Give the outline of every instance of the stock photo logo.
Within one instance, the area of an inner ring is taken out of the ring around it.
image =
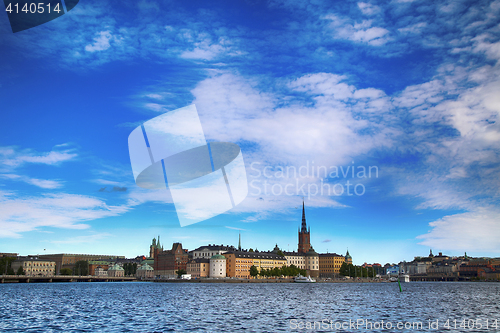
[[[195,104],[163,114],[149,120],[132,131],[128,139],[129,153],[135,182],[140,187],[153,190],[158,189],[169,189],[174,203],[181,227],[202,221],[221,214],[233,208],[244,200],[248,193],[247,176],[241,150],[237,144],[226,142],[217,142],[207,143]]]
[[[9,20],[13,33],[14,33],[29,29],[53,20],[63,15],[73,9],[78,4],[79,0],[43,0],[31,1],[4,0],[4,3]]]

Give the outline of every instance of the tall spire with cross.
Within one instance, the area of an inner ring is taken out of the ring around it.
[[[303,200],[302,222],[301,227],[299,230],[299,237],[298,252],[300,253],[304,253],[308,252],[311,247],[310,240],[310,228],[309,231],[306,224],[305,211],[305,204]]]
[[[306,220],[305,215],[305,205],[303,200],[303,204],[302,219],[301,232],[307,232]]]

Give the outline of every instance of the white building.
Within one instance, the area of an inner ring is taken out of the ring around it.
[[[213,278],[222,278],[226,277],[226,258],[222,255],[218,254],[214,254],[210,259],[210,274],[209,276]]]
[[[306,258],[304,253],[292,252],[283,252],[284,255],[287,261],[287,266],[289,266],[293,265],[301,269],[306,269]]]
[[[94,274],[94,276],[101,277],[107,277],[108,275],[108,271],[103,268],[100,266],[99,266],[95,269]]]
[[[108,276],[113,277],[124,277],[124,269],[120,266],[118,264],[114,264],[113,266],[108,269]]]
[[[146,263],[144,263],[137,269],[136,273],[136,277],[139,278],[153,278],[154,274],[154,270],[151,266]]]
[[[213,256],[218,254],[220,255],[230,251],[237,251],[235,250],[237,249],[232,246],[226,245],[228,246],[220,245],[210,244],[207,246],[202,246],[192,251],[193,259],[204,258],[209,259]]]

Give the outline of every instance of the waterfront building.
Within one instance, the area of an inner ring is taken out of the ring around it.
[[[459,266],[459,272],[460,276],[467,277],[480,277],[488,272],[500,272],[500,259],[496,258],[495,259],[487,258],[481,258],[477,259],[474,259],[466,261]]]
[[[391,266],[386,269],[386,274],[389,275],[399,275],[400,271],[400,267],[397,265],[393,265],[395,266]]]
[[[98,260],[90,260],[92,261],[88,261],[88,274],[93,276],[96,275],[95,272],[96,268],[99,267],[100,267],[105,270],[108,270],[112,263],[108,261]]]
[[[193,278],[198,278],[207,277],[209,276],[210,264],[210,259],[206,258],[198,258],[196,259],[192,259],[188,261],[187,266],[187,274],[191,274],[192,279]]]
[[[97,266],[94,271],[93,277],[94,276],[100,277],[104,277],[108,276],[108,271],[102,267],[101,266]]]
[[[154,261],[154,270],[156,276],[169,277],[173,277],[177,276],[177,271],[182,269],[183,270],[187,269],[188,254],[187,250],[182,248],[182,243],[174,243],[171,250],[165,250],[160,252],[155,256]]]
[[[319,276],[322,277],[330,277],[328,278],[338,277],[340,268],[345,261],[345,256],[334,253],[327,253],[325,254],[319,254]]]
[[[154,268],[149,265],[150,264],[145,263],[138,267],[136,273],[136,277],[140,279],[147,278],[153,278],[154,276]]]
[[[250,278],[250,267],[255,266],[259,272],[263,269],[281,268],[287,264],[286,258],[274,252],[259,252],[237,251],[233,251],[223,254],[227,258],[226,265],[226,273],[228,277],[245,278]]]
[[[237,249],[233,246],[225,245],[227,246],[221,245],[210,244],[207,246],[202,246],[192,251],[190,251],[190,255],[191,253],[193,259],[202,258],[210,259],[212,256],[217,254],[221,255],[227,252],[232,251],[236,251]]]
[[[226,277],[226,257],[217,253],[210,258],[210,277],[213,278],[222,278]]]
[[[311,276],[312,277],[319,277],[319,254],[315,252],[313,248],[311,247],[307,253],[305,254],[306,260],[306,267],[307,275]]]
[[[53,261],[42,259],[35,257],[28,256],[26,257],[19,257],[11,263],[11,267],[16,274],[19,268],[22,267],[24,272],[26,276],[55,276],[55,271],[56,263]]]
[[[250,278],[250,268],[253,264],[253,260],[251,254],[253,254],[252,252],[242,251],[232,251],[234,252],[229,252],[224,255],[227,259],[226,264],[227,264],[226,269],[226,273],[228,277],[245,278]]]
[[[120,258],[125,258],[124,256],[106,255],[79,254],[67,254],[61,253],[63,254],[47,254],[36,256],[40,259],[43,259],[53,261],[56,263],[56,275],[59,275],[61,268],[68,268],[73,270],[75,263],[82,260],[86,261],[105,260],[109,261],[113,261]],[[31,257],[36,257],[35,255]]]
[[[414,275],[425,275],[427,272],[428,268],[432,265],[432,261],[426,260],[419,260],[421,261],[404,262],[400,263],[401,269],[401,271],[407,274]]]
[[[125,273],[123,268],[117,264],[114,264],[112,267],[108,268],[108,276],[113,277],[124,277]]]
[[[300,253],[307,253],[311,247],[310,240],[310,226],[308,230],[306,225],[305,210],[305,205],[303,201],[302,222],[301,227],[299,230],[298,238],[299,236],[298,251]]]
[[[283,253],[287,262],[287,266],[289,266],[293,265],[301,269],[306,269],[306,258],[304,254],[304,253],[293,252],[289,252],[283,251]]]

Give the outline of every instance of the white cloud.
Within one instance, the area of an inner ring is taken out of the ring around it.
[[[360,23],[351,24],[348,19],[340,18],[335,15],[327,15],[322,18],[332,21],[329,26],[330,31],[332,31],[334,38],[350,40],[355,42],[364,43],[374,46],[379,46],[383,45],[389,41],[389,37],[387,36],[390,32],[386,29],[381,27],[372,27],[372,20],[365,20]]]
[[[47,153],[40,153],[27,149],[19,151],[14,147],[0,147],[0,161],[4,168],[5,169],[10,169],[15,168],[27,163],[53,165],[57,165],[63,162],[71,160],[78,156],[76,153],[71,152],[71,150],[61,151],[51,151]]]
[[[54,189],[59,188],[63,186],[61,182],[52,180],[45,180],[27,177],[14,174],[0,174],[0,178],[5,178],[11,180],[18,181],[22,181],[29,184],[45,189]]]
[[[204,60],[212,60],[222,55],[237,56],[241,55],[244,53],[235,50],[230,40],[221,36],[218,41],[214,43],[208,35],[203,33],[198,35],[197,37],[193,37],[193,32],[189,31],[190,32],[184,31],[181,36],[185,37],[188,41],[193,41],[191,49],[183,51],[180,55],[180,57],[185,59]]]
[[[106,185],[121,186],[122,184],[122,183],[117,181],[113,181],[102,179],[95,179],[91,181],[98,184]]]
[[[264,92],[258,88],[258,82],[228,73],[209,78],[199,83],[192,92],[200,115],[205,134],[209,140],[252,143],[252,149],[244,152],[244,159],[247,167],[253,162],[261,162],[261,168],[268,166],[293,166],[298,168],[307,162],[325,166],[342,165],[350,162],[357,156],[366,152],[375,147],[390,145],[389,132],[383,132],[376,122],[371,122],[366,119],[354,119],[353,110],[361,112],[366,108],[372,111],[386,112],[387,105],[382,103],[377,107],[376,103],[384,99],[390,106],[390,102],[384,92],[376,89],[357,89],[353,86],[345,83],[346,77],[328,73],[309,74],[290,81],[284,85],[292,91],[284,94],[291,96],[299,92],[314,99],[314,104],[303,103],[300,97],[296,100],[292,98],[284,106],[277,106],[277,101],[282,98],[278,95]],[[232,211],[239,212],[253,212],[258,206],[261,213],[256,219],[266,217],[265,212],[287,210],[298,203],[296,197],[262,195],[262,199],[250,197]],[[317,207],[340,207],[336,197],[327,198],[318,196],[312,199],[310,205]],[[272,179],[269,184],[283,187],[290,183],[295,183],[295,179]],[[300,179],[301,184],[320,184],[320,178],[314,177],[310,179]],[[372,135],[363,135],[358,132],[370,128]]]
[[[110,46],[110,41],[113,37],[110,32],[111,31],[102,31],[100,32],[99,32],[97,37],[94,38],[94,42],[93,44],[89,44],[85,46],[85,50],[92,53],[92,52],[101,51],[107,50],[111,45]]]
[[[427,23],[425,22],[421,22],[402,28],[398,29],[399,32],[403,34],[420,34],[422,31],[427,25]]]
[[[465,213],[446,216],[436,221],[429,223],[429,226],[433,228],[426,234],[416,237],[422,240],[420,244],[435,248],[446,250],[467,251],[484,251],[500,253],[500,244],[498,240],[500,237],[500,212],[497,208],[486,207]]]
[[[20,233],[36,230],[42,227],[67,228],[70,229],[84,229],[89,228],[89,225],[82,223],[105,217],[121,215],[130,209],[125,206],[109,206],[101,200],[90,196],[78,195],[62,193],[58,194],[47,194],[36,197],[18,197],[13,193],[0,193],[0,237],[20,237]]]
[[[380,7],[369,3],[362,2],[358,2],[357,4],[359,9],[360,9],[363,14],[369,16],[374,15],[380,12],[381,11]]]

